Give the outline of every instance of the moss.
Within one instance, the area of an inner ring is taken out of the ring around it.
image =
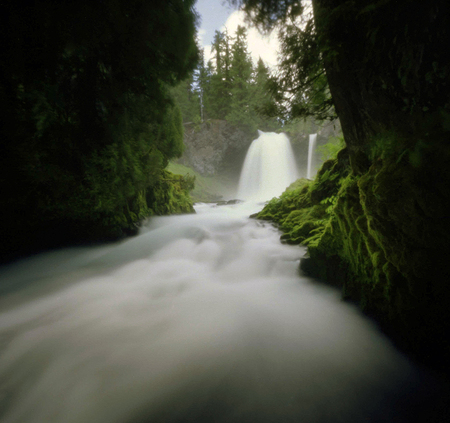
[[[187,179],[181,175],[175,175],[167,170],[163,172],[163,176],[155,186],[147,197],[147,202],[151,210],[151,214],[162,215],[170,214],[191,213],[195,212],[193,206],[192,200],[189,195],[189,189],[192,188]]]
[[[293,189],[270,201],[256,218],[274,221],[283,232],[282,241],[290,243],[301,243],[308,246],[308,257],[302,260],[301,268],[307,273],[327,280],[342,287],[344,297],[356,300],[367,313],[375,317],[400,345],[422,357],[429,356],[446,366],[444,358],[450,351],[445,335],[450,329],[450,297],[448,261],[448,243],[450,239],[450,191],[450,154],[442,142],[435,149],[421,148],[420,166],[417,160],[411,161],[407,154],[388,154],[374,161],[365,173],[358,175],[349,171],[350,167],[345,151],[335,160],[325,162],[314,182],[299,181]]]

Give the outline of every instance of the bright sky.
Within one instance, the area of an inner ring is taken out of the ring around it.
[[[269,36],[262,36],[257,29],[249,27],[244,21],[244,13],[234,9],[223,0],[197,0],[196,8],[201,18],[199,33],[201,44],[205,49],[205,60],[209,61],[211,45],[216,30],[223,31],[226,27],[230,36],[234,36],[236,30],[238,25],[244,26],[248,28],[248,47],[254,63],[256,64],[260,56],[266,64],[272,68],[276,67],[277,59],[277,52],[279,44],[275,32]]]

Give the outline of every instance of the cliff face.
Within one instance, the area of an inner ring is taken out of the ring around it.
[[[233,170],[239,171],[245,157],[246,152],[252,140],[257,137],[257,134],[248,134],[224,120],[209,120],[199,125],[191,124],[185,124],[184,129],[184,138],[185,150],[179,163],[191,167],[202,175],[207,176],[213,176],[222,171]]]

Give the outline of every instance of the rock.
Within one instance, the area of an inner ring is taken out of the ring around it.
[[[185,135],[184,134],[185,151],[179,163],[191,167],[203,176],[213,176],[225,168],[241,167],[247,150],[251,142],[257,136],[256,134],[250,135],[246,133],[224,120],[209,120],[199,125],[192,123],[188,123],[184,125]]]
[[[227,205],[231,205],[238,204],[243,202],[242,200],[234,199],[232,200],[224,201],[220,201],[215,204],[218,206]]]

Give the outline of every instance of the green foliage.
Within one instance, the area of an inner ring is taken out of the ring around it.
[[[281,238],[282,241],[293,244],[304,243],[312,231],[322,227],[325,223],[324,219],[326,215],[325,206],[321,204],[315,205],[312,203],[311,194],[312,182],[306,179],[300,179],[293,184],[278,198],[272,199],[256,217],[259,219],[269,220],[275,223],[282,229],[284,233]]]
[[[285,121],[301,117],[305,118],[310,116],[320,121],[336,119],[333,103],[326,76],[324,66],[321,60],[321,54],[313,21],[312,16],[304,16],[301,22],[293,22],[280,28],[279,35],[281,42],[281,47],[279,67],[279,72],[276,77],[272,77],[268,86],[271,96],[271,102],[266,105],[264,110],[267,115],[282,117]]]
[[[171,93],[174,100],[181,112],[183,123],[201,121],[201,102],[200,93],[195,88],[195,80],[192,74],[189,77],[182,81],[176,86],[172,88]]]
[[[159,179],[151,191],[147,193],[146,200],[152,210],[152,214],[160,215],[186,213],[194,212],[191,198],[189,195],[189,190],[194,182],[180,175],[175,175],[168,171],[164,171],[162,178]]]
[[[140,0],[69,3],[53,1],[32,3],[20,1],[2,3],[0,13],[10,18],[0,29],[2,40],[0,47],[1,72],[0,107],[5,111],[0,117],[2,152],[0,159],[0,180],[5,189],[2,208],[6,215],[2,222],[2,238],[12,240],[2,246],[2,252],[21,248],[25,240],[54,227],[54,242],[64,242],[63,238],[103,238],[134,230],[140,219],[152,211],[146,200],[154,189],[161,190],[160,182],[167,160],[181,155],[183,150],[181,116],[178,107],[174,107],[169,88],[188,76],[196,64],[197,48],[194,38],[196,19],[193,9],[193,1],[177,0],[156,5]]]
[[[322,200],[320,203],[321,204],[326,206],[326,208],[325,210],[327,214],[331,215],[337,203],[337,196],[331,196]]]
[[[192,77],[181,83],[171,91],[182,112],[184,122],[195,122],[199,123],[212,119],[225,119],[245,132],[254,135],[258,129],[269,131],[281,129],[277,119],[264,117],[262,113],[263,105],[270,100],[266,86],[271,75],[268,68],[260,58],[256,67],[252,63],[247,44],[247,30],[243,27],[239,26],[234,36],[224,32],[216,31],[212,47],[213,57],[208,63],[204,63],[204,53],[200,52],[200,61]]]
[[[231,85],[230,94],[230,111],[225,118],[231,123],[240,126],[246,126],[253,132],[257,130],[254,118],[255,114],[252,108],[252,100],[253,88],[251,79],[253,71],[253,65],[249,54],[247,50],[247,33],[244,27],[238,26],[236,33],[234,42],[231,49],[232,54],[230,72],[229,71]]]
[[[168,160],[175,158],[181,157],[184,149],[183,136],[183,129],[181,112],[178,106],[176,105],[167,110],[166,114],[164,115],[163,120],[159,127],[158,140],[157,144],[159,151],[161,151],[165,157],[164,167],[168,165]]]
[[[316,150],[320,155],[322,161],[324,161],[337,158],[338,152],[345,147],[345,142],[343,136],[339,137],[330,137],[329,142],[316,148]]]
[[[231,82],[230,67],[231,59],[230,38],[227,32],[216,31],[215,34],[214,40],[211,47],[211,52],[215,52],[215,67],[214,72],[211,72],[210,82],[210,86],[208,90],[210,96],[208,103],[210,111],[205,114],[210,118],[225,119],[230,110],[231,104]]]
[[[255,24],[266,30],[277,28],[281,46],[280,57],[277,75],[270,77],[266,84],[266,89],[270,95],[260,106],[260,112],[269,117],[277,117],[287,121],[301,117],[303,118],[312,117],[320,121],[337,119],[322,59],[323,51],[323,46],[317,33],[312,14],[309,8],[305,8],[301,1],[293,0],[286,0],[281,2],[270,0],[230,0],[231,3],[240,5]]]

